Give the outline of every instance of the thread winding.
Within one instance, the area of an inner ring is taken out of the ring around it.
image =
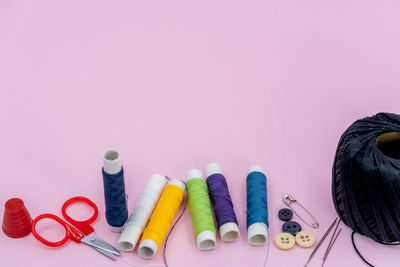
[[[154,256],[156,252],[160,247],[163,241],[167,234],[170,227],[179,208],[184,197],[184,189],[172,183],[178,180],[172,180],[164,189],[158,202],[150,219],[148,224],[143,233],[141,240],[141,244],[139,247],[139,255],[145,258],[150,258]],[[157,247],[153,247],[145,245],[146,240],[150,240],[154,242]],[[178,181],[184,185],[182,182]]]
[[[214,209],[218,225],[220,228],[223,224],[231,222],[238,224],[238,223],[231,198],[226,179],[225,179],[224,175],[216,173],[209,176],[206,180],[211,198],[214,205]]]
[[[106,219],[109,225],[113,227],[122,227],[127,219],[128,217],[128,213],[126,199],[124,179],[124,172],[122,168],[119,173],[113,174],[108,174],[102,169],[103,176],[104,190],[105,201],[106,211]]]
[[[400,242],[400,197],[400,156],[400,115],[384,113],[379,114],[356,121],[345,131],[339,142],[333,167],[332,193],[336,210],[341,219],[356,232],[369,237],[378,242],[385,243]]]
[[[400,245],[400,195],[400,151],[400,116],[392,113],[379,113],[373,116],[358,120],[351,125],[341,136],[337,149],[333,166],[332,193],[336,211],[344,223],[353,229],[352,238],[353,247],[357,253],[366,264],[373,266],[359,252],[354,241],[354,236],[356,232],[384,245]]]
[[[194,178],[187,181],[188,198],[190,210],[191,212],[193,225],[196,238],[201,233],[205,231],[210,231],[216,234],[216,231],[212,214],[211,206],[206,183],[202,178]]]
[[[249,173],[246,179],[247,191],[247,228],[255,223],[264,223],[267,227],[269,226],[268,221],[268,211],[267,198],[266,181],[267,183],[266,176],[261,172],[256,171]]]

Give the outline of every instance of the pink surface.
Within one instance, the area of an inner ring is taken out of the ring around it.
[[[226,174],[240,223],[241,239],[231,245],[220,242],[214,251],[201,252],[196,249],[190,217],[187,211],[172,234],[168,246],[168,259],[171,266],[262,266],[267,247],[252,247],[247,244],[245,226],[245,176],[249,164],[263,164],[268,176],[271,236],[278,234],[282,223],[277,218],[277,211],[284,206],[280,198],[286,193],[292,193],[320,220],[321,228],[314,232],[319,240],[335,215],[330,192],[332,163],[338,139],[347,126],[356,119],[382,111],[399,113],[400,81],[400,2],[396,0],[278,1],[182,1],[106,1],[102,0],[80,1],[0,1],[0,96],[1,148],[0,213],[3,214],[5,201],[12,197],[22,197],[33,218],[46,211],[61,215],[61,205],[69,196],[84,195],[99,205],[100,217],[94,224],[97,234],[112,243],[116,243],[118,235],[109,231],[105,220],[101,164],[102,149],[117,148],[122,155],[130,210],[134,207],[136,198],[151,174],[158,173],[182,179],[188,169],[205,167],[208,162],[219,162]],[[162,264],[161,253],[152,261],[140,260],[136,253],[124,253],[123,259],[114,263],[85,245],[70,242],[62,248],[50,249],[41,244],[31,235],[22,239],[11,239],[0,233],[1,266],[124,266],[138,264]],[[399,248],[381,246],[365,238],[357,237],[360,250],[377,266],[400,266]],[[364,266],[351,247],[349,229],[345,227],[325,266]],[[279,250],[271,243],[268,266],[302,266],[312,250],[297,247],[287,252]],[[319,267],[326,243],[310,265]]]

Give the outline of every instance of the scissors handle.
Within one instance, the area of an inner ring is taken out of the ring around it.
[[[57,216],[53,214],[42,214],[35,218],[32,222],[32,229],[31,227],[32,232],[36,239],[37,239],[44,244],[50,247],[57,247],[63,245],[69,239],[71,239],[79,243],[84,236],[84,234],[67,223]],[[36,229],[36,225],[39,221],[45,219],[51,219],[63,226],[66,231],[66,233],[63,239],[59,241],[55,242],[49,241],[41,236],[41,235],[37,233]]]
[[[92,228],[90,224],[95,221],[95,220],[98,216],[98,209],[95,203],[94,203],[86,197],[78,196],[79,197],[74,197],[69,199],[63,204],[62,209],[62,213],[65,219],[79,230],[86,235],[88,235],[94,231],[93,226]],[[75,220],[68,215],[66,211],[66,209],[72,204],[77,202],[83,202],[87,204],[93,208],[94,212],[91,218],[88,219],[83,221],[79,221]]]

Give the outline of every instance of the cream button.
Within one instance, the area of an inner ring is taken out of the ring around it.
[[[300,247],[308,248],[313,246],[316,240],[315,235],[310,232],[306,231],[301,231],[297,233],[295,238],[297,245],[302,246]]]
[[[295,244],[295,240],[294,236],[288,233],[279,233],[275,238],[275,243],[277,247],[284,250],[288,250],[292,248]]]

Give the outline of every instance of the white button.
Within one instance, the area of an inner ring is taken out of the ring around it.
[[[295,238],[296,240],[297,245],[302,246],[300,247],[308,248],[313,246],[316,240],[315,235],[310,232],[306,231],[301,231],[297,233]]]
[[[288,233],[279,233],[275,238],[275,243],[277,247],[284,250],[288,250],[292,248],[295,244],[295,240],[294,236]]]

